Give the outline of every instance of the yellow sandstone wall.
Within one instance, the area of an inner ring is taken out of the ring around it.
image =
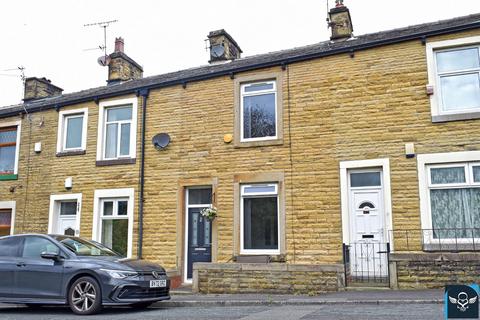
[[[356,52],[354,59],[344,54],[289,65],[285,72],[279,68],[251,71],[236,77],[274,71],[283,73],[283,144],[273,146],[238,148],[223,141],[224,134],[234,134],[234,81],[228,76],[166,88],[151,90],[148,102],[146,140],[146,167],[144,241],[144,258],[163,263],[169,270],[178,269],[182,266],[182,238],[183,186],[215,184],[216,205],[220,213],[214,224],[214,261],[229,262],[234,254],[234,196],[234,180],[236,175],[282,172],[285,180],[286,262],[295,264],[340,263],[342,259],[342,245],[339,161],[390,158],[394,229],[420,228],[420,221],[416,159],[405,159],[405,143],[414,142],[417,154],[471,150],[480,150],[480,127],[477,120],[432,124],[429,99],[425,91],[427,76],[425,46],[418,40]],[[81,236],[91,236],[94,189],[133,187],[138,192],[139,158],[136,164],[101,167],[95,167],[98,112],[98,106],[93,102],[65,108],[89,107],[87,154],[65,157],[55,157],[58,117],[55,109],[32,114],[32,126],[23,117],[19,181],[0,181],[0,201],[17,200],[16,232],[47,232],[49,195],[67,192],[63,186],[64,178],[72,175],[74,186],[70,193],[83,193]],[[166,150],[158,151],[152,146],[151,137],[160,132],[167,132],[173,140]],[[480,34],[474,31],[427,39],[433,41]],[[139,98],[137,158],[140,154],[141,102]],[[42,154],[33,153],[33,144],[39,141],[43,144]],[[135,223],[133,246],[135,255],[137,227]],[[137,217],[138,196],[135,192],[135,217]],[[9,186],[20,186],[11,194]],[[0,119],[0,123],[12,119]]]

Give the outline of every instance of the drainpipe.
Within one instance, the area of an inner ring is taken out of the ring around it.
[[[146,123],[146,117],[147,101],[149,94],[149,89],[144,88],[137,91],[137,97],[140,96],[142,97],[142,124],[141,139],[141,143],[140,174],[139,172],[140,177],[139,188],[140,192],[139,201],[139,209],[138,232],[138,246],[137,253],[138,259],[142,259],[143,237],[143,222],[144,200],[144,193],[145,171],[145,145]]]

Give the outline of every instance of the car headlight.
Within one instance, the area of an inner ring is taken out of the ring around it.
[[[128,277],[133,277],[138,276],[138,273],[134,271],[115,270],[105,269],[99,269],[104,272],[105,272],[111,277],[115,279],[124,279]]]

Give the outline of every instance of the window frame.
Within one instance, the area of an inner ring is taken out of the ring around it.
[[[248,75],[244,76],[240,75],[236,76],[233,83],[234,87],[234,126],[233,143],[235,148],[254,147],[262,146],[283,145],[283,139],[283,75],[282,71],[274,71],[270,72],[263,72],[253,75]],[[243,97],[242,92],[245,86],[254,83],[264,83],[267,82],[275,82],[275,111],[276,137],[271,137],[251,138],[243,139]]]
[[[425,230],[433,230],[433,225],[430,198],[430,190],[435,189],[451,189],[480,188],[480,182],[474,182],[473,177],[473,166],[480,166],[480,151],[463,151],[461,152],[442,153],[430,154],[421,154],[417,156],[418,177],[419,185],[420,207],[421,228]],[[431,179],[430,168],[437,168],[460,167],[463,166],[465,171],[465,183],[437,184],[432,184]],[[472,238],[454,238],[452,239],[442,239],[442,243],[471,243]],[[439,240],[433,238],[433,232],[423,236],[423,241],[428,244],[435,244]],[[479,238],[474,238],[475,242],[479,241]]]
[[[431,108],[432,122],[439,122],[474,119],[480,118],[480,101],[478,108],[463,109],[459,110],[444,111],[443,106],[442,91],[440,83],[441,76],[450,75],[462,75],[476,73],[480,77],[480,68],[468,70],[462,70],[443,72],[439,73],[437,70],[437,52],[446,52],[472,48],[478,48],[479,52],[479,60],[480,58],[480,36],[475,36],[471,37],[468,37],[450,40],[431,42],[426,43],[426,51],[429,86],[433,86],[435,92],[430,95],[430,104]]]
[[[87,143],[88,117],[88,108],[78,108],[80,109],[64,110],[59,112],[58,128],[57,137],[57,153],[66,153],[80,151],[86,151]],[[67,119],[73,117],[77,117],[81,115],[83,115],[82,131],[81,146],[77,148],[66,148],[67,125],[68,123]]]
[[[18,174],[20,144],[21,136],[21,121],[15,121],[13,122],[4,123],[0,124],[0,131],[3,129],[13,128],[16,127],[16,140],[15,145],[16,149],[15,150],[14,169],[12,173],[8,172],[3,172],[5,173],[0,172],[0,181],[2,177],[8,177],[13,176],[12,179],[16,179]],[[9,130],[5,130],[3,131],[7,131]]]
[[[265,182],[267,183],[255,182],[257,183],[240,184],[240,254],[263,255],[279,255],[281,251],[281,230],[280,203],[280,199],[278,182]],[[245,249],[244,244],[244,199],[253,198],[270,198],[272,197],[275,196],[277,200],[277,249]],[[271,187],[274,186],[275,190],[274,192],[254,192],[245,194],[244,190],[247,187],[258,186],[262,185]]]
[[[0,201],[0,209],[11,210],[11,220],[10,231],[10,235],[12,235],[14,234],[15,226],[15,221],[16,205],[16,201]]]
[[[97,161],[105,161],[129,159],[136,159],[137,131],[137,122],[138,98],[125,98],[127,99],[122,99],[100,102],[99,107],[98,133],[97,140]],[[106,137],[107,115],[107,110],[110,109],[125,107],[126,106],[131,106],[132,110],[132,116],[130,121],[123,120],[119,121],[113,121],[108,123],[119,123],[119,128],[117,132],[117,157],[112,158],[108,158],[105,156],[106,148]],[[130,123],[130,136],[129,155],[120,156],[120,150],[119,146],[120,142],[119,136],[121,135],[121,123]]]
[[[275,78],[274,80],[256,81],[249,82],[245,82],[240,84],[240,142],[248,142],[261,141],[276,140],[278,135],[278,112],[277,89],[277,84]],[[269,136],[253,138],[244,138],[244,97],[252,97],[264,95],[274,93],[275,111],[275,136]],[[256,84],[273,84],[273,89],[260,90],[252,92],[245,92],[245,88]]]
[[[127,258],[131,258],[133,249],[133,235],[134,213],[134,188],[124,188],[120,189],[107,189],[95,190],[94,195],[94,208],[93,217],[92,236],[92,240],[102,243],[102,224],[104,220],[124,219],[128,220],[127,249]],[[110,216],[103,216],[103,203],[106,201],[111,201],[112,199],[119,200],[128,200],[127,211],[127,215],[123,216],[114,215]]]

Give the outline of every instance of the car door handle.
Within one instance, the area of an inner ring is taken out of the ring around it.
[[[26,265],[26,263],[22,262],[20,262],[15,265],[18,267],[25,267]]]

